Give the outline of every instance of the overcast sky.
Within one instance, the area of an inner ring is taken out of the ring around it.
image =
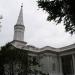
[[[3,20],[0,20],[2,22],[1,24],[2,26],[0,34],[0,46],[4,45],[9,42],[13,40],[14,30],[14,25],[16,24],[20,9],[21,3],[23,3],[23,13],[24,19],[25,31],[24,42],[25,40],[28,44],[33,45],[37,47],[49,46],[56,47],[56,48],[65,46],[75,43],[75,35],[71,36],[70,34],[65,32],[64,28],[63,23],[60,24],[56,26],[56,23],[52,22],[48,22],[46,19],[48,14],[40,9],[38,8],[36,0],[0,0],[0,14],[3,15]]]

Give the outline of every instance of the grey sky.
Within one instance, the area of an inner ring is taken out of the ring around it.
[[[43,12],[40,8],[38,11],[38,8],[36,0],[0,0],[0,14],[2,14],[4,18],[5,19],[1,20],[2,22],[1,26],[2,24],[2,26],[0,34],[0,46],[1,46],[13,40],[14,30],[14,25],[16,24],[20,9],[21,3],[23,3],[23,10],[24,18],[25,32],[25,36],[24,40],[27,42],[29,43],[27,44],[33,45],[37,47],[49,46],[56,47],[60,47],[67,46],[67,45],[75,43],[75,35],[71,36],[69,33],[65,33],[64,26],[63,28],[63,23],[60,24],[56,26],[57,25],[53,22],[50,22],[46,21],[47,15],[49,15],[45,12]]]

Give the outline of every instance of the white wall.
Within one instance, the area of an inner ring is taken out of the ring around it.
[[[41,71],[44,73],[51,75],[52,73],[52,75],[56,75],[57,74],[58,75],[59,71],[59,65],[57,56],[51,55],[42,55],[44,56],[40,56],[40,61]],[[54,69],[53,67],[54,64]]]

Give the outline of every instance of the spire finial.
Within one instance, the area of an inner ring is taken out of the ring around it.
[[[22,2],[21,7],[23,7],[23,3]]]

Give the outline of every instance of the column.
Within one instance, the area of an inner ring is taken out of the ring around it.
[[[75,59],[74,54],[72,54],[73,66],[74,71],[74,75],[75,75]]]
[[[62,70],[62,64],[61,57],[59,57],[59,69],[60,75],[63,75]]]

